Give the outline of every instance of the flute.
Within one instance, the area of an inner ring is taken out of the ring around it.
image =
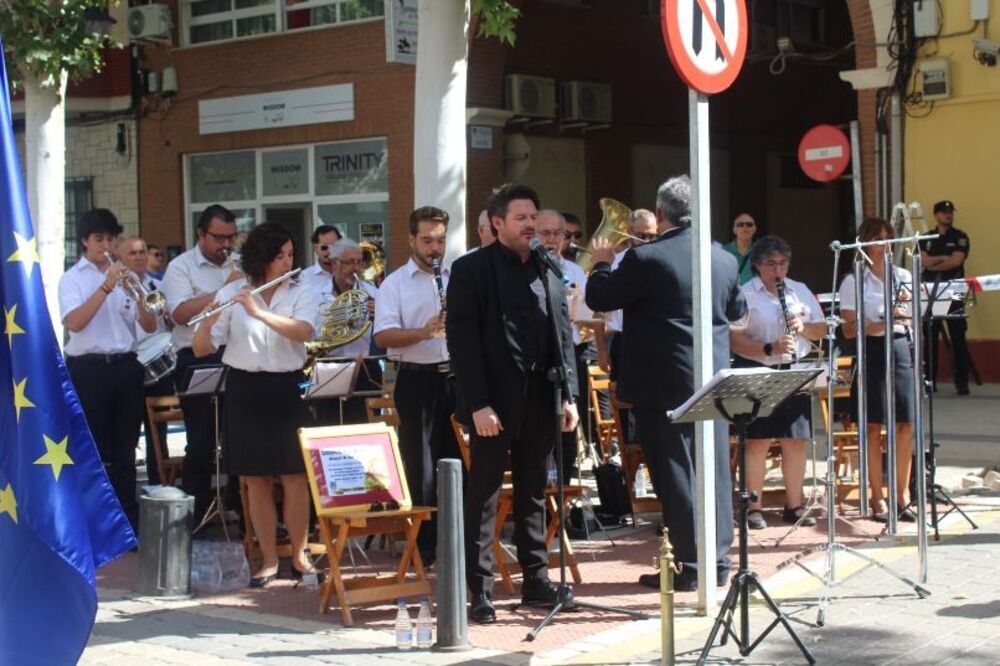
[[[194,317],[188,322],[188,326],[194,326],[202,321],[215,315],[236,303],[232,298]],[[254,295],[289,279],[295,277],[301,272],[301,268],[296,268],[273,280],[251,290],[250,294]]]

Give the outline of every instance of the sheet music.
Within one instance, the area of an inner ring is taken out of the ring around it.
[[[320,360],[314,365],[309,385],[303,397],[307,399],[314,399],[346,397],[352,395],[358,373],[359,363],[355,360],[341,362]]]
[[[195,366],[189,368],[190,377],[187,383],[187,387],[182,396],[201,395],[208,395],[225,392],[224,377],[225,366],[219,365],[212,366]]]

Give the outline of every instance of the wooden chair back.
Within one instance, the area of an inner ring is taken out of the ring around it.
[[[155,460],[146,462],[148,466],[151,462],[156,465],[162,485],[172,486],[180,475],[183,463],[183,456],[168,457],[167,442],[161,440],[157,423],[183,423],[184,416],[178,396],[159,396],[157,397],[147,397],[145,401],[147,413],[151,427],[149,435],[152,438]]]
[[[366,399],[366,410],[369,423],[378,422],[382,422],[399,430],[399,417],[394,404],[394,398],[383,396],[381,397],[371,397]]]

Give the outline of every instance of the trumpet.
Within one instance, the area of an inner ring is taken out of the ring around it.
[[[235,299],[230,299],[195,316],[188,322],[188,326],[192,327],[228,308],[236,303]],[[301,272],[301,268],[295,268],[279,277],[251,290],[249,294],[254,295],[266,290],[296,276]]]
[[[135,273],[123,266],[117,285],[122,288],[131,299],[143,307],[145,311],[158,315],[162,313],[166,306],[165,298],[160,291],[148,291]],[[110,264],[116,263],[109,253],[105,252],[104,255]]]

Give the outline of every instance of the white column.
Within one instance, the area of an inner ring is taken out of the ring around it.
[[[709,109],[707,96],[689,88],[690,164],[692,184],[692,255],[694,374],[694,387],[696,391],[706,384],[713,374],[711,231],[709,148]],[[696,512],[698,559],[698,612],[703,615],[716,606],[716,525],[714,421],[695,421],[696,467]]]
[[[466,251],[466,96],[470,7],[469,0],[418,0],[418,38],[415,93],[414,134],[414,206],[434,205],[447,211],[451,217],[447,237],[447,256],[453,259]]]
[[[26,186],[29,209],[32,217],[40,260],[41,272],[49,311],[58,343],[62,345],[63,329],[59,315],[57,292],[59,279],[64,271],[65,251],[65,99],[67,76],[65,71],[57,85],[42,85],[41,81],[29,75],[24,76],[25,99],[26,171]]]

